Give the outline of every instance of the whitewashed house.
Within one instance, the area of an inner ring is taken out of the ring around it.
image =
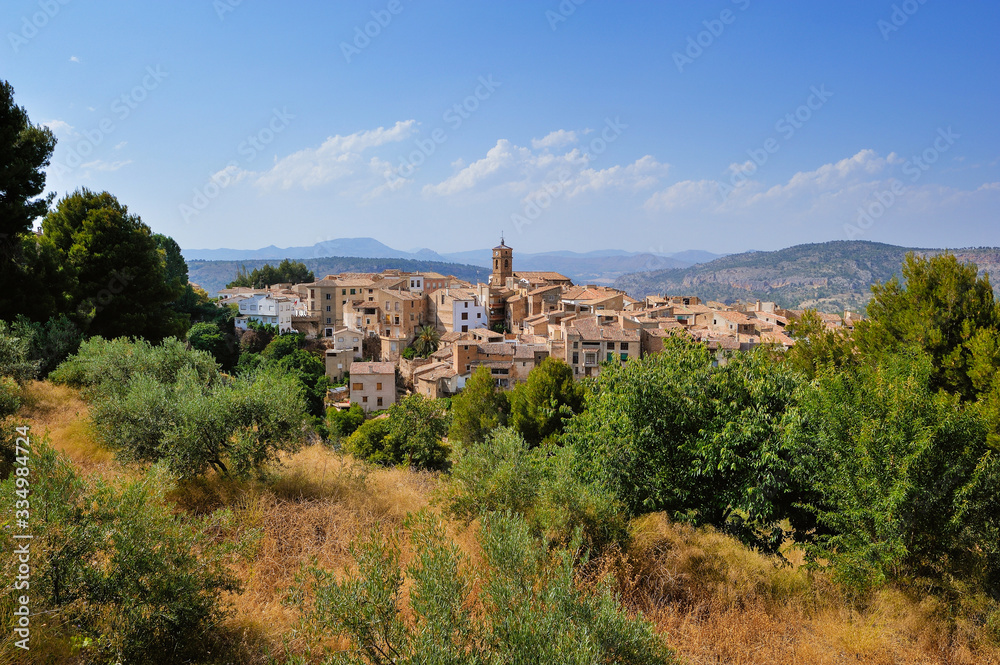
[[[242,330],[247,330],[249,321],[256,321],[262,324],[277,326],[279,333],[293,332],[291,321],[294,310],[294,303],[287,297],[268,294],[256,294],[239,300],[239,314],[235,320],[235,326]]]

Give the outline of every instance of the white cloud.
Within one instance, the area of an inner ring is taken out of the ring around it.
[[[489,150],[484,158],[473,162],[442,182],[436,185],[426,185],[423,190],[425,194],[441,196],[449,195],[470,189],[502,170],[510,168],[519,163],[527,163],[531,161],[531,152],[525,148],[521,148],[504,139],[500,139],[494,147]]]
[[[74,55],[69,58],[69,61],[76,63],[81,63],[81,62],[80,58]]]
[[[370,169],[362,156],[363,152],[383,145],[402,141],[412,136],[416,129],[416,120],[400,121],[390,128],[380,127],[347,135],[337,135],[327,138],[319,147],[304,149],[278,160],[272,168],[259,176],[255,182],[258,187],[288,189],[295,187],[311,189],[327,183],[361,173],[369,173]]]
[[[552,132],[540,139],[532,139],[531,144],[533,149],[537,150],[547,148],[557,148],[577,143],[578,139],[575,131],[569,131],[560,129]]]
[[[122,141],[117,144],[114,147],[115,150],[119,150],[126,146],[127,145],[127,141]]]
[[[57,135],[72,136],[76,134],[75,128],[68,123],[62,120],[56,119],[47,122],[43,122],[42,125],[49,128],[53,133]]]
[[[700,209],[710,207],[722,201],[718,182],[709,180],[684,180],[676,183],[661,191],[655,193],[645,202],[645,207],[650,210],[658,210],[671,211],[681,209]]]
[[[129,164],[132,163],[132,160],[128,160],[109,162],[102,160],[96,160],[81,164],[81,168],[89,170],[108,172],[116,171]]]
[[[562,154],[554,154],[547,149],[540,152],[513,144],[508,139],[499,139],[484,157],[465,166],[463,161],[456,163],[457,172],[439,183],[424,186],[423,193],[428,196],[449,196],[472,191],[493,191],[509,195],[516,195],[526,200],[559,183],[564,196],[570,198],[588,192],[612,188],[621,190],[634,191],[656,185],[667,172],[668,166],[647,155],[629,165],[613,165],[603,169],[594,169],[591,164],[596,158],[576,148]]]

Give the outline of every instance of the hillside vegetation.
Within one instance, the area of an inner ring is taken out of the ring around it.
[[[416,272],[437,272],[444,275],[451,275],[474,283],[488,276],[488,269],[465,264],[405,259],[384,258],[330,257],[315,258],[287,257],[301,262],[320,279],[329,274],[337,274],[343,272],[379,272],[389,269]],[[197,284],[213,295],[237,278],[239,272],[243,269],[251,271],[276,262],[268,259],[252,259],[235,261],[225,260],[216,261],[196,260],[187,260],[188,276],[190,281]]]
[[[980,644],[976,624],[952,624],[940,602],[887,589],[857,604],[828,575],[805,568],[801,552],[789,550],[787,565],[754,551],[709,527],[698,528],[677,524],[659,512],[631,522],[629,544],[593,558],[578,574],[577,583],[588,589],[609,573],[624,606],[649,618],[683,663],[735,663],[746,665],[793,663],[890,665],[897,663],[1000,664],[1000,649]],[[318,444],[284,458],[266,480],[228,480],[214,474],[176,486],[165,497],[166,507],[186,522],[211,517],[216,541],[237,548],[227,563],[241,590],[224,595],[228,616],[214,631],[208,663],[258,665],[320,663],[296,609],[283,601],[304,565],[348,572],[354,568],[350,545],[375,533],[401,542],[403,561],[413,560],[415,547],[404,525],[407,516],[429,508],[442,481],[440,474],[369,466]],[[89,429],[86,408],[75,389],[37,381],[28,387],[25,409],[17,416],[39,439],[43,436],[86,477],[101,476],[124,483],[136,474],[114,461]],[[17,656],[22,663],[89,663],[87,649],[54,639]],[[447,533],[459,551],[474,562],[481,556],[476,523],[454,526]],[[327,637],[328,645],[345,647],[348,643]],[[8,656],[12,645],[7,640],[0,651]]]
[[[261,665],[595,663],[1000,663],[1000,306],[976,267],[948,254],[927,259],[910,254],[896,278],[875,286],[868,317],[851,330],[826,328],[814,311],[792,321],[797,344],[784,354],[764,346],[720,359],[686,336],[667,337],[662,351],[623,363],[606,363],[597,378],[576,383],[567,364],[549,357],[512,390],[501,392],[487,367],[479,367],[460,394],[444,400],[408,395],[380,414],[322,412],[313,406],[315,350],[300,336],[246,331],[232,372],[221,370],[212,353],[174,340],[89,338],[40,382],[54,352],[32,342],[39,329],[0,321],[0,494],[15,498],[0,508],[11,535],[30,536],[30,601],[9,585],[0,594],[0,620],[31,628],[32,651],[19,653],[14,630],[0,638],[0,655],[30,663],[248,663]],[[24,574],[16,557],[0,560],[6,579]]]
[[[638,298],[651,294],[695,295],[703,299],[723,302],[768,300],[788,309],[813,308],[826,312],[863,311],[871,296],[870,287],[897,274],[906,252],[913,251],[930,257],[944,250],[908,248],[866,241],[833,241],[825,243],[799,245],[776,251],[747,252],[728,256],[688,268],[638,272],[620,277],[613,285]],[[981,271],[994,275],[1000,270],[1000,247],[951,250],[960,261],[977,263]]]

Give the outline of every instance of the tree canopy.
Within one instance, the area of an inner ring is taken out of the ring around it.
[[[84,188],[64,197],[42,222],[43,236],[39,239],[35,260],[40,264],[39,288],[53,292],[54,313],[65,313],[88,334],[112,338],[125,335],[138,336],[155,341],[170,336],[183,336],[189,325],[189,318],[173,310],[169,305],[182,296],[187,275],[178,264],[172,239],[158,239],[142,221],[108,192],[94,192]]]
[[[304,263],[290,260],[286,258],[276,267],[267,264],[248,273],[243,265],[239,266],[236,279],[227,284],[226,288],[242,287],[259,288],[266,288],[274,284],[285,283],[291,283],[295,284],[315,282],[315,277],[312,271],[307,268]]]
[[[868,306],[868,319],[858,323],[857,336],[859,350],[870,355],[907,346],[916,346],[931,355],[933,369],[932,385],[958,394],[967,400],[976,394],[969,371],[972,353],[969,344],[978,331],[985,329],[1000,330],[1000,312],[987,276],[979,277],[976,264],[961,264],[951,253],[925,258],[909,252],[902,265],[903,281],[895,277],[882,284],[872,286],[873,298]]]
[[[32,124],[25,109],[15,103],[13,87],[7,82],[0,80],[0,282],[5,286],[0,292],[0,318],[11,319],[30,298],[36,284],[26,279],[29,275],[22,263],[23,241],[32,229],[33,221],[46,213],[52,197],[42,197],[46,180],[45,169],[49,164],[56,142],[50,128]]]

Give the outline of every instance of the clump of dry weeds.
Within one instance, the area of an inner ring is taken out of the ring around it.
[[[786,562],[748,550],[733,539],[709,529],[698,529],[671,522],[661,513],[634,520],[629,548],[607,552],[590,563],[587,581],[611,573],[617,578],[623,603],[652,620],[678,654],[691,663],[732,663],[742,665],[780,663],[865,663],[873,665],[896,663],[945,663],[950,664],[1000,663],[1000,648],[981,640],[982,630],[952,624],[932,599],[914,600],[897,591],[885,590],[861,603],[847,597],[825,574],[805,569],[800,552],[786,551]]]

